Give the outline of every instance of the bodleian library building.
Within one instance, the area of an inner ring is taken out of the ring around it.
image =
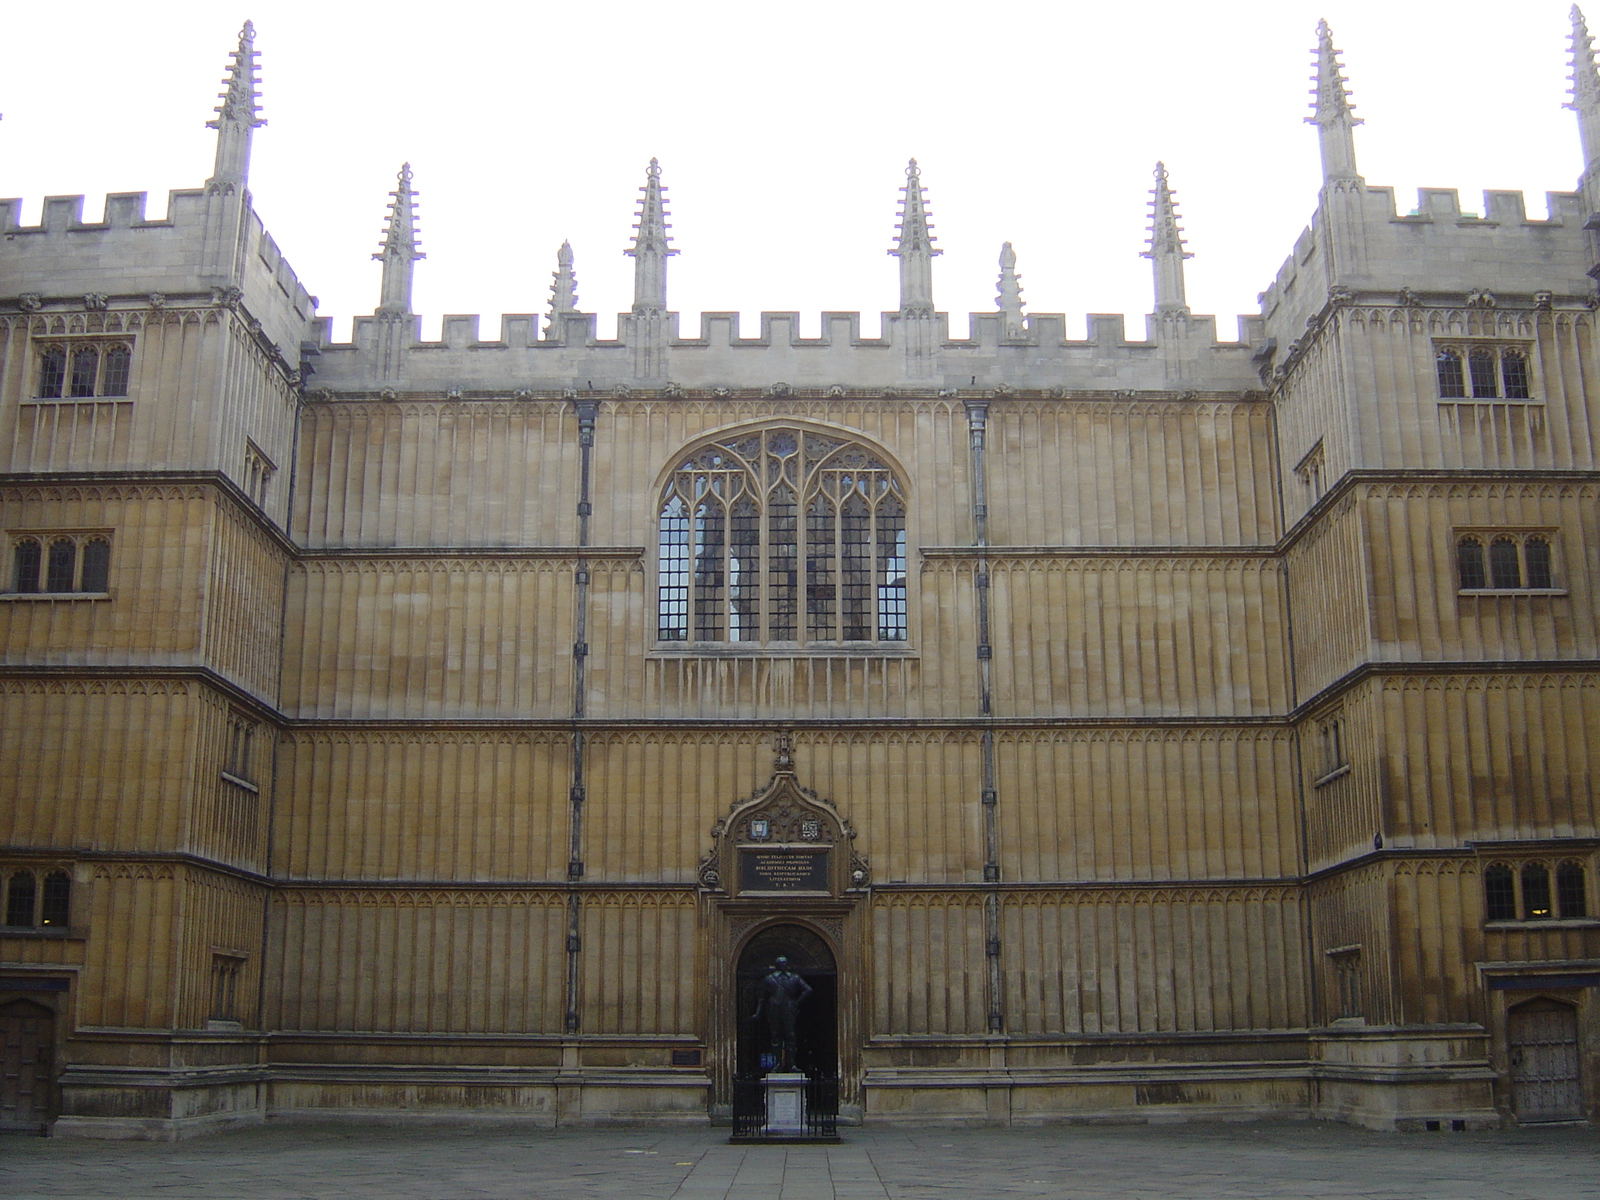
[[[1010,246],[1001,253],[997,304],[956,339],[935,303],[928,198],[915,161],[906,170],[895,239],[901,305],[867,338],[858,313],[826,312],[815,338],[788,312],[684,318],[667,307],[668,225],[660,165],[646,169],[632,241],[636,299],[609,340],[579,306],[570,248],[560,252],[547,314],[445,318],[430,342],[411,303],[418,244],[411,169],[401,169],[387,209],[379,303],[341,343],[251,206],[247,163],[260,112],[253,30],[242,31],[216,112],[214,172],[149,216],[144,193],[47,197],[37,225],[0,199],[0,950],[0,1124],[84,1136],[169,1138],[271,1119],[523,1123],[733,1120],[738,1087],[774,1063],[759,990],[779,955],[809,988],[795,1015],[794,1067],[836,1087],[839,1120],[995,1123],[1301,1117],[1412,1131],[1600,1118],[1600,940],[1595,783],[1600,767],[1600,70],[1574,8],[1571,92],[1587,170],[1536,219],[1518,192],[1488,191],[1481,216],[1446,189],[1424,189],[1414,208],[1358,173],[1350,96],[1328,27],[1318,28],[1313,116],[1324,176],[1311,220],[1233,342],[1185,303],[1183,239],[1165,169],[1156,169],[1149,224],[1154,303],[1141,338],[1101,315],[1075,340],[1062,316],[1026,311]]]

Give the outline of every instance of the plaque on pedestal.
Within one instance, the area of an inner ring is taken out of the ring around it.
[[[796,1072],[772,1072],[764,1077],[767,1119],[764,1132],[767,1137],[803,1137],[807,1131],[804,1108],[806,1075]]]

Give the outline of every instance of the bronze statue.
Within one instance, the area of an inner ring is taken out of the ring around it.
[[[752,1019],[765,1015],[771,1047],[778,1057],[777,1070],[781,1072],[792,1071],[798,1007],[814,991],[802,977],[789,970],[787,957],[778,956],[771,970],[761,981],[761,995]]]

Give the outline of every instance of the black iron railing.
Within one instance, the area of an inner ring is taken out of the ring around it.
[[[759,1140],[779,1135],[785,1140],[836,1140],[839,1099],[839,1082],[836,1076],[808,1077],[803,1086],[802,1132],[789,1128],[779,1131],[770,1131],[765,1076],[734,1076],[732,1083],[732,1140]]]

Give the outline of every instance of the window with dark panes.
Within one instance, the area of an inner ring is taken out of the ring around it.
[[[1526,568],[1526,586],[1530,588],[1548,589],[1553,587],[1552,561],[1550,544],[1545,538],[1531,535],[1524,543],[1524,556]]]
[[[40,542],[33,538],[23,538],[16,543],[13,549],[13,591],[20,593],[37,593],[40,588],[40,573],[42,562],[42,548]]]
[[[41,926],[62,927],[69,925],[70,907],[70,877],[65,871],[56,870],[46,874],[43,883],[40,911],[40,922]]]
[[[66,383],[67,365],[67,353],[64,347],[51,346],[40,353],[37,390],[36,395],[41,398],[61,398]]]
[[[1466,394],[1466,384],[1461,355],[1455,350],[1443,350],[1438,353],[1436,359],[1436,370],[1440,397],[1445,398],[1464,398]]]
[[[1494,863],[1485,869],[1483,878],[1486,912],[1486,919],[1492,921],[1515,920],[1517,915],[1514,877],[1511,868],[1503,863]]]
[[[1521,352],[1509,350],[1502,353],[1501,368],[1504,397],[1510,399],[1530,399],[1529,375],[1527,359]]]
[[[74,577],[77,553],[77,543],[69,538],[56,538],[49,543],[45,590],[52,593],[65,593],[73,591]]]
[[[1498,398],[1496,355],[1491,349],[1475,349],[1468,355],[1468,361],[1473,398]]]
[[[1521,870],[1521,880],[1523,920],[1544,920],[1552,917],[1550,877],[1547,867],[1540,863],[1528,863]]]
[[[1579,919],[1587,916],[1586,883],[1583,866],[1579,862],[1567,861],[1558,866],[1556,876],[1556,888],[1560,916],[1564,919]]]
[[[7,883],[6,900],[6,925],[16,927],[33,927],[36,890],[36,879],[31,871],[19,870],[12,873]]]
[[[1509,537],[1497,537],[1489,545],[1490,586],[1499,589],[1515,589],[1521,587],[1521,573],[1517,542]]]

